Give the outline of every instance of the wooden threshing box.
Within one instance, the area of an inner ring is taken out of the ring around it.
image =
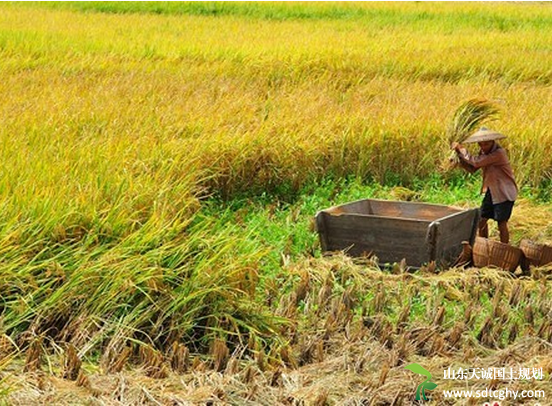
[[[408,266],[417,267],[434,260],[440,266],[450,265],[458,256],[462,250],[461,241],[469,241],[473,246],[479,215],[479,209],[463,210],[447,206],[422,203],[366,199],[337,206],[318,212],[316,216],[316,225],[323,251],[343,251],[352,256],[360,256],[370,254],[375,254],[381,264],[398,262],[405,258]]]

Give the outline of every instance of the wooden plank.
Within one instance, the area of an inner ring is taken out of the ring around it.
[[[406,257],[408,263],[417,267],[427,256],[427,250],[425,242],[427,231],[428,222],[408,219],[391,219],[369,216],[347,215],[334,216],[323,212],[326,236],[322,237],[327,241],[327,250],[343,250],[349,248],[350,255],[359,255],[363,252],[373,252],[383,262],[397,262]]]
[[[322,250],[325,251],[331,250],[331,249],[328,242],[328,234],[327,229],[325,223],[325,214],[321,212],[318,212],[315,218],[315,223],[317,231],[319,235]]]
[[[423,247],[409,245],[409,246],[404,245],[400,246],[396,244],[380,245],[367,244],[363,242],[356,241],[332,240],[330,237],[329,242],[329,246],[333,248],[329,251],[345,251],[350,255],[357,256],[369,253],[376,255],[381,263],[392,262],[400,262],[404,257],[407,261],[408,265],[415,266],[419,266],[420,264],[428,261],[427,248]]]
[[[364,199],[361,200],[333,207],[324,211],[334,214],[338,214],[349,213],[375,215],[386,217],[416,219],[433,221],[438,219],[462,211],[459,209],[452,208],[445,206],[425,203],[413,202],[391,201],[372,199]]]
[[[454,216],[450,216],[441,220],[441,235],[439,241],[439,256],[443,265],[448,265],[456,259],[462,250],[461,241],[471,241],[474,231],[474,222],[477,222],[478,209],[473,209]]]
[[[364,214],[369,215],[374,213],[371,207],[371,199],[364,199],[335,207],[338,212],[353,214]]]
[[[429,261],[433,261],[438,260],[437,256],[438,250],[438,240],[440,236],[441,230],[441,225],[439,221],[434,221],[428,227],[426,240],[428,256]]]
[[[412,239],[408,241],[402,240],[391,239],[371,241],[367,238],[362,239],[358,238],[345,238],[341,236],[332,235],[327,238],[328,245],[327,246],[329,250],[340,250],[353,245],[361,246],[365,249],[377,253],[388,250],[390,251],[405,252],[416,252],[424,255],[429,251],[426,243],[423,239],[419,239],[414,243]]]
[[[389,218],[373,216],[345,214],[338,216],[334,216],[324,213],[325,226],[327,230],[339,229],[353,233],[364,232],[375,229],[382,232],[376,235],[385,235],[384,232],[400,238],[404,233],[419,232],[425,236],[426,230],[430,223],[428,221],[394,218]]]

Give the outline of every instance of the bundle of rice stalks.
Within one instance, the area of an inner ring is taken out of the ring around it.
[[[448,150],[453,142],[463,143],[469,136],[485,123],[496,119],[499,115],[500,111],[497,105],[489,100],[479,98],[475,98],[467,101],[460,105],[455,112],[451,121],[448,126],[446,135],[447,148]],[[445,169],[449,169],[455,167],[459,162],[455,151],[451,151],[449,156],[443,165]]]
[[[82,364],[81,360],[74,345],[69,344],[66,350],[64,360],[64,370],[63,375],[64,379],[67,379],[75,381],[79,376],[80,369]]]

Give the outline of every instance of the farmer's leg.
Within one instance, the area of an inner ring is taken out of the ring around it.
[[[508,221],[498,221],[498,227],[500,235],[500,241],[503,243],[508,244],[509,242],[509,236]]]
[[[484,238],[488,238],[488,219],[486,218],[481,218],[478,225],[479,235],[479,236]]]
[[[487,239],[489,234],[488,229],[488,220],[494,218],[494,207],[493,207],[491,195],[489,190],[487,190],[481,205],[480,209],[480,213],[481,217],[478,226],[479,236]]]
[[[495,216],[496,221],[498,222],[498,226],[500,235],[500,239],[502,243],[509,244],[509,236],[508,221],[511,216],[514,203],[513,201],[507,201],[501,203],[494,206]]]

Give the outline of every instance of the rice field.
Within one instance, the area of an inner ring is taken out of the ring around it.
[[[318,209],[367,197],[425,201],[467,207],[478,206],[480,179],[441,166],[447,150],[447,129],[459,104],[476,97],[492,101],[501,111],[491,126],[509,136],[504,142],[521,189],[511,224],[513,243],[525,238],[552,243],[552,131],[552,7],[547,3],[334,3],[28,2],[0,4],[0,145],[3,161],[0,182],[0,404],[28,405],[48,402],[56,404],[412,404],[418,381],[403,366],[416,361],[431,371],[438,386],[429,404],[460,404],[444,397],[442,389],[462,387],[463,382],[441,380],[443,369],[454,367],[541,367],[546,377],[540,382],[478,382],[484,386],[550,390],[552,363],[551,269],[535,267],[528,276],[513,275],[494,269],[423,269],[413,273],[399,263],[382,270],[370,260],[323,256],[310,221]]]

